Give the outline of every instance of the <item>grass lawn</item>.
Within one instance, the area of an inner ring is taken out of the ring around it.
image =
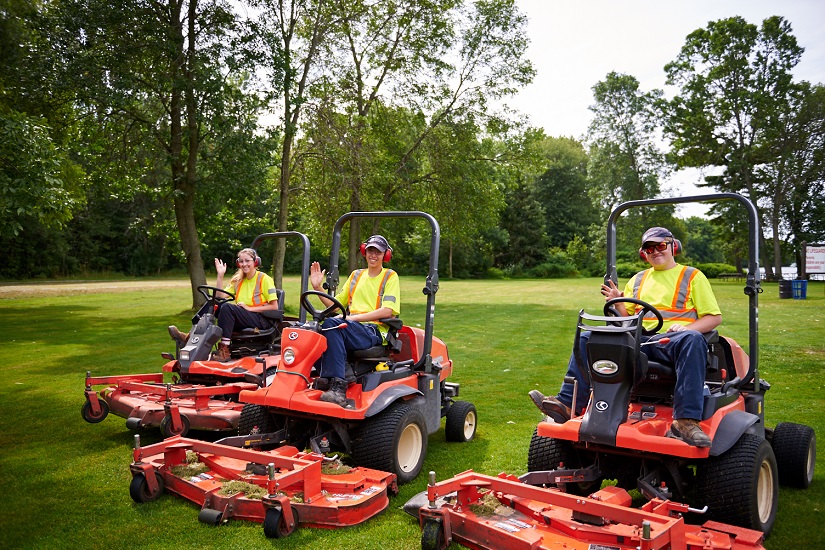
[[[504,471],[517,475],[525,472],[529,439],[540,415],[526,395],[534,387],[554,394],[566,369],[579,308],[598,312],[603,304],[598,280],[442,281],[437,298],[435,333],[447,343],[456,367],[453,381],[461,383],[461,398],[474,402],[479,412],[477,439],[467,444],[446,443],[443,428],[431,436],[422,475],[405,486],[383,514],[359,526],[338,531],[303,528],[284,540],[267,540],[260,524],[234,520],[217,528],[197,522],[198,506],[168,494],[153,503],[138,505],[129,496],[132,436],[123,419],[112,415],[96,426],[80,419],[85,371],[100,375],[159,371],[164,361],[159,354],[174,348],[165,328],[168,324],[188,325],[190,296],[188,287],[152,289],[136,282],[132,291],[74,294],[65,292],[39,297],[16,296],[0,300],[0,342],[7,357],[0,381],[0,548],[241,548],[408,549],[421,547],[417,522],[402,512],[403,503],[426,487],[426,471],[434,470],[440,480],[468,469],[494,475]],[[807,300],[779,300],[777,283],[765,284],[760,300],[760,376],[773,385],[766,397],[767,426],[786,420],[811,425],[822,438],[825,429],[825,282],[809,283]],[[807,491],[781,488],[778,518],[766,548],[825,548],[825,450],[818,455],[815,481]],[[713,283],[725,317],[720,332],[735,339],[747,350],[747,301],[740,282]],[[403,277],[403,318],[408,325],[424,324],[423,278]],[[160,440],[158,430],[146,430],[141,434],[145,445]],[[289,303],[296,304],[297,280],[285,285]]]

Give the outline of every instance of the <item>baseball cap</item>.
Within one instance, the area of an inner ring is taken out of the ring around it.
[[[388,241],[384,237],[380,235],[372,235],[365,243],[365,248],[374,248],[378,249],[382,253],[386,251],[389,247]]]
[[[667,238],[673,239],[673,235],[668,229],[661,227],[652,227],[645,231],[642,237],[642,245],[649,242],[662,242]]]

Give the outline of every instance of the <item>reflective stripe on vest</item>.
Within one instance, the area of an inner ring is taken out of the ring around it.
[[[390,269],[387,269],[383,278],[379,286],[377,300],[375,308],[376,310],[381,308],[386,284],[389,278],[394,271]],[[352,304],[355,289],[361,277],[366,270],[360,269],[355,271],[350,284],[347,308]]]
[[[264,276],[263,272],[258,272],[256,279],[255,287],[253,291],[252,302],[251,306],[259,306],[264,305],[262,297],[262,284]],[[244,277],[239,283],[236,288],[236,297],[240,295],[240,291],[242,286],[247,279]]]
[[[658,308],[664,320],[669,321],[683,321],[688,323],[698,320],[698,314],[695,308],[686,309],[690,294],[690,285],[693,279],[698,273],[698,269],[687,266],[683,266],[679,275],[670,307],[660,307]],[[651,268],[637,274],[634,281],[633,293],[633,297],[638,299],[645,281],[654,270]],[[645,319],[655,319],[655,315],[649,312],[645,315]]]

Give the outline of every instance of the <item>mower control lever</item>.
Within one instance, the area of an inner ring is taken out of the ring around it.
[[[640,344],[640,347],[643,346],[654,344],[666,344],[670,342],[670,338],[669,337],[665,337],[657,340],[653,340]]]

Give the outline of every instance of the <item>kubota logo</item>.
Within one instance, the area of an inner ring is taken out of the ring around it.
[[[602,412],[606,411],[609,407],[608,403],[605,401],[601,400],[597,402],[596,402],[595,406],[596,410]]]
[[[298,337],[299,336],[297,332],[293,331],[288,334],[288,339],[291,340],[296,340]]]

